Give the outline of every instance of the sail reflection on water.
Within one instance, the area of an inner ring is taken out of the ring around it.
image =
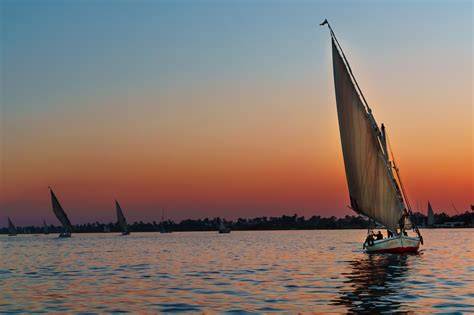
[[[408,275],[411,265],[410,261],[419,257],[419,254],[400,255],[394,254],[376,254],[366,256],[360,259],[349,262],[350,266],[349,272],[342,274],[347,279],[340,292],[340,296],[334,300],[332,304],[337,305],[343,305],[347,307],[349,312],[368,312],[372,313],[389,312],[404,312],[408,310],[403,303],[397,298],[403,290],[403,279]]]

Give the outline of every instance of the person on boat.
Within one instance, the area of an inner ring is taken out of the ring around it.
[[[374,235],[372,231],[368,234],[368,235],[363,245],[364,248],[367,246],[365,245],[370,246],[374,245]]]
[[[376,233],[376,239],[379,240],[383,239],[383,233],[382,235],[381,231],[378,231],[377,235]]]
[[[387,230],[387,237],[389,238],[393,237],[393,233],[389,230]]]

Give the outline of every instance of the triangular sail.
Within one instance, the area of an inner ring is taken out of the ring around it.
[[[72,226],[65,212],[59,202],[57,198],[52,190],[50,190],[52,203],[52,208],[54,213],[57,218],[61,223],[63,226],[65,232],[72,232]]]
[[[8,229],[9,235],[17,235],[16,228],[15,226],[9,217],[8,218]]]
[[[428,214],[427,212],[428,217],[428,221],[427,223],[429,227],[433,227],[435,222],[434,219],[434,213],[431,205],[429,201],[428,202]]]
[[[355,87],[348,69],[332,37],[332,45],[333,67],[339,125],[344,162],[351,203],[351,207],[357,212],[365,215],[382,224],[392,231],[397,229],[400,220],[405,212],[403,202],[397,191],[386,154],[383,150],[381,141],[377,134],[379,130],[372,115],[368,112]]]
[[[116,201],[115,200],[116,205],[116,209],[118,224],[123,232],[128,232],[128,228],[126,220],[123,214],[123,212],[118,202]]]

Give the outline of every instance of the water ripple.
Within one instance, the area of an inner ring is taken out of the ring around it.
[[[368,255],[363,253],[360,243],[351,240],[364,240],[365,230],[318,231],[233,232],[221,238],[217,233],[173,233],[164,236],[158,233],[135,233],[127,237],[117,237],[113,234],[73,235],[72,239],[59,239],[55,236],[0,236],[0,248],[2,255],[0,262],[0,312],[8,314],[29,312],[42,313],[74,313],[83,314],[163,312],[248,314],[313,312],[320,313],[352,313],[413,312],[442,313],[471,312],[474,308],[474,255],[471,249],[473,232],[466,230],[428,230],[422,231],[427,244],[419,255]]]

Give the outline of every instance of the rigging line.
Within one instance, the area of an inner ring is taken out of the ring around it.
[[[391,145],[390,140],[387,134],[387,130],[386,133],[385,137],[390,151],[390,155],[392,156],[393,168],[394,168],[397,175],[398,180],[400,184],[401,192],[402,190],[403,197],[407,205],[409,214],[412,215],[412,211],[411,206],[405,189],[400,175],[399,170],[396,164],[395,158]]]
[[[358,92],[362,98],[366,107],[367,107],[369,113],[373,112],[372,111],[366,100],[364,95],[353,73],[350,65],[338,40],[329,23],[328,21],[327,23],[328,27],[332,36],[337,44],[338,48],[340,51],[342,55],[343,59],[346,64],[351,77],[355,84],[357,88]]]
[[[355,85],[356,91],[362,99],[363,103],[367,108],[369,119],[373,125],[378,143],[383,153],[387,155],[385,158],[387,163],[389,162],[387,157],[388,155],[383,146],[381,142],[386,140],[384,138],[382,141],[382,136],[385,138],[376,122],[375,118],[372,114],[372,111],[366,100],[360,87],[353,73],[349,63],[339,42],[329,22],[325,18],[325,21],[319,25],[323,26],[323,25],[327,24],[330,31],[331,36],[337,45],[336,47],[342,56],[343,61],[350,76],[352,81]],[[387,165],[387,170],[391,179],[395,180],[391,168]],[[396,190],[399,191],[398,186],[395,181]]]
[[[379,143],[381,147],[383,152],[386,153],[384,147],[382,143],[382,137],[382,133],[376,121],[374,116],[372,115],[372,111],[367,101],[366,100],[364,95],[352,71],[351,67],[337,38],[330,24],[326,19],[321,25],[327,24],[330,31],[331,36],[334,40],[337,45],[337,49],[340,51],[343,60],[350,75],[351,79],[355,85],[356,91],[362,99],[368,113],[371,121],[376,132],[376,136]]]
[[[423,239],[416,223],[413,219],[414,217],[408,197],[403,185],[398,168],[396,165],[395,161],[395,157],[391,146],[390,140],[388,137],[386,132],[385,131],[386,136],[385,137],[387,141],[391,156],[392,156],[393,166],[396,172],[404,198],[408,208],[408,216],[411,217],[411,222],[413,226],[412,226],[415,231],[419,237],[422,245],[423,243]]]

